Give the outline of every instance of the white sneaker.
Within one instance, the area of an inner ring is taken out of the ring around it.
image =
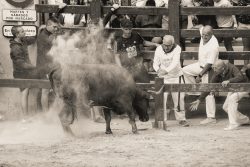
[[[201,121],[200,124],[202,125],[211,124],[215,124],[216,123],[216,119],[214,118],[206,118],[206,119]]]
[[[230,124],[225,128],[224,129],[225,131],[238,130],[240,125],[236,124]]]

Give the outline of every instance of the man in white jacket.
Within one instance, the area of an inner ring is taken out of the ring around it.
[[[182,71],[180,63],[180,59],[181,49],[179,45],[175,44],[174,37],[170,35],[165,35],[163,38],[163,44],[157,47],[155,53],[154,57],[153,66],[154,70],[158,73],[158,76],[164,78],[164,83],[183,83]],[[184,93],[172,92],[171,94],[173,99],[174,105],[174,109],[176,120],[178,120],[180,125],[181,125],[185,127],[190,125],[189,124],[186,120],[185,114]],[[164,92],[164,102],[163,104],[164,114],[167,114],[167,109],[166,104],[167,102],[168,92]]]

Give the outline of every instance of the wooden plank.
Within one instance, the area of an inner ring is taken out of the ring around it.
[[[66,6],[63,10],[62,8],[62,13],[71,13],[82,14],[86,14],[90,13],[90,6],[76,5],[70,5]],[[35,10],[39,13],[54,13],[58,12],[58,5],[50,5],[36,4],[35,6]]]
[[[179,11],[180,7],[179,3],[180,5],[180,0],[169,0],[169,32],[173,37],[174,35],[175,40],[175,44],[176,43],[180,45],[180,18]]]
[[[169,11],[168,8],[162,7],[144,7],[126,6],[122,6],[117,10],[117,14],[122,14],[141,15],[149,14],[152,15],[168,15]],[[79,13],[86,14],[90,13],[90,6],[76,5],[69,5],[63,9],[62,12],[65,13]],[[53,13],[57,12],[58,8],[58,5],[47,5],[37,4],[36,3],[35,8],[38,13]],[[104,14],[109,12],[111,8],[110,6],[103,6],[102,9]]]
[[[225,60],[233,59],[236,60],[246,60],[250,59],[250,51],[222,51],[224,52],[219,52],[219,58]],[[196,51],[190,52],[192,51],[183,51],[181,54],[181,59],[186,60],[198,60],[198,52]],[[149,59],[153,60],[154,56],[154,51],[143,51],[142,54],[144,59]]]
[[[124,14],[141,15],[148,15],[146,14],[154,15],[168,15],[169,11],[169,9],[164,7],[147,7],[149,6],[145,7],[141,7],[129,6],[130,7],[126,6],[123,6],[118,9],[117,9],[116,13],[119,14]],[[105,6],[101,9],[103,9],[103,13],[105,13],[105,14],[109,12],[111,8],[112,7]]]
[[[158,36],[159,37],[163,36],[170,33],[168,32],[170,31],[159,28],[133,28],[133,31],[138,32],[141,36],[146,37],[154,37]],[[114,35],[118,36],[121,36],[122,34],[122,30],[119,28],[106,28],[103,30],[109,33],[117,33]],[[86,31],[87,28],[85,27],[62,27],[62,29],[70,31]]]
[[[226,51],[222,52],[219,52],[219,58],[225,60],[233,59],[236,60],[246,60],[250,59],[250,51],[241,51],[243,52],[237,51]],[[194,52],[184,51],[181,53],[181,59],[188,60],[198,60],[198,52]]]
[[[219,7],[221,8],[215,7],[182,7],[180,10],[181,15],[235,15],[246,14],[250,14],[250,6],[245,6],[239,7],[233,6],[235,7]]]
[[[0,87],[4,87],[21,88],[43,88],[48,89],[50,88],[50,84],[48,80],[44,80],[30,79],[0,79]]]
[[[188,103],[190,103],[198,99],[198,96],[188,95],[190,96],[185,96],[185,101],[186,105]],[[215,96],[216,105],[217,104],[223,104],[225,102],[226,96]],[[249,104],[249,100],[250,100],[248,97],[246,97],[242,98],[239,102],[240,103],[244,103]],[[203,103],[206,101],[202,101]],[[154,100],[152,99],[151,99],[152,101]]]
[[[146,37],[161,37],[167,34],[169,34],[169,32],[170,31],[159,28],[133,28],[133,32],[134,31],[138,32],[141,36]],[[110,33],[114,32],[118,32],[117,33],[116,35],[121,36],[122,34],[122,30],[118,28],[107,28],[104,30]]]
[[[208,92],[212,91],[223,92],[250,92],[250,83],[231,83],[227,86],[229,87],[223,88],[221,85],[221,83],[210,83],[208,84],[166,84],[164,85],[164,89],[165,91],[178,92],[178,91],[185,92]],[[156,90],[158,90],[157,88]]]
[[[136,83],[137,86],[143,89],[153,89],[155,85],[152,83]]]
[[[224,29],[222,30],[214,29],[214,31],[213,31],[215,36],[218,37],[250,37],[250,30],[245,30],[227,29],[229,30]],[[200,34],[198,29],[182,29],[181,32],[181,37],[186,38],[200,37]]]

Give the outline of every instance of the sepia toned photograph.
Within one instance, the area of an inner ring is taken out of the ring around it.
[[[246,167],[250,166],[250,4],[250,0],[1,0],[0,5],[0,24],[2,32],[0,36],[0,167]]]

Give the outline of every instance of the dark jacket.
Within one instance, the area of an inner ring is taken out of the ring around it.
[[[31,64],[31,63],[28,52],[28,45],[30,45],[34,43],[36,39],[35,37],[26,37],[21,41],[23,42],[18,42],[13,39],[10,40],[10,56],[13,62],[13,72],[14,76],[18,73],[25,73],[29,71],[30,70],[35,69],[35,66]]]
[[[210,81],[210,83],[220,83],[224,81],[229,80],[231,84],[232,83],[242,83],[247,82],[246,78],[236,66],[230,63],[227,64],[227,69],[221,73],[220,74],[214,73],[211,78]],[[199,100],[203,100],[207,97],[206,96],[210,94],[210,92],[204,92],[200,95]]]
[[[53,62],[53,58],[51,56],[47,55],[52,46],[52,42],[54,38],[53,34],[46,30],[46,28],[43,28],[37,38],[37,51],[38,49],[37,56],[37,66],[38,68],[47,66]],[[45,74],[49,73],[47,72],[49,71],[44,71]]]
[[[146,15],[138,15],[136,18],[135,22],[136,26],[136,27],[141,28],[161,28],[162,26],[162,16]]]
[[[245,14],[247,15],[237,15],[236,17],[238,22],[245,24],[250,24],[250,14]],[[250,5],[250,0],[239,0],[237,6],[245,6]]]

